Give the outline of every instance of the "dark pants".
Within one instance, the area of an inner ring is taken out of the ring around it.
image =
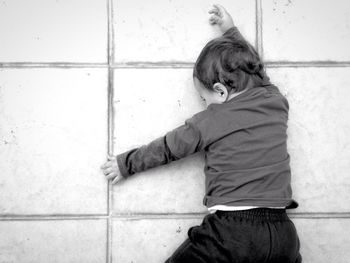
[[[303,261],[299,252],[300,245],[298,235],[295,226],[286,213],[285,209],[258,208],[249,210],[237,211],[217,211],[213,214],[209,214],[205,216],[201,225],[191,227],[188,231],[188,237],[176,250],[171,257],[167,259],[165,263],[234,263],[238,263],[242,262],[247,263],[299,263]]]

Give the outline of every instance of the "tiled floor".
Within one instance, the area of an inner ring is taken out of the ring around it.
[[[146,143],[182,124],[185,120],[204,108],[192,84],[192,66],[203,45],[220,33],[208,24],[208,12],[211,1],[158,0],[150,2],[138,0],[26,0],[1,0],[0,5],[0,252],[0,262],[69,262],[158,263],[166,259],[185,238],[189,227],[200,224],[206,212],[202,202],[204,191],[203,156],[199,154],[174,163],[138,174],[116,186],[108,185],[99,167],[106,159],[107,153],[115,154]],[[288,147],[292,162],[292,178],[294,197],[300,204],[299,208],[290,212],[299,234],[304,262],[348,262],[350,241],[348,233],[350,221],[349,188],[350,124],[348,99],[350,95],[349,61],[350,23],[349,19],[350,5],[347,1],[258,0],[238,1],[223,0],[218,2],[227,8],[244,36],[254,45],[266,61],[268,75],[288,98],[290,106]]]

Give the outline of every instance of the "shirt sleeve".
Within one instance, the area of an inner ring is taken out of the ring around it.
[[[247,42],[247,41],[240,32],[236,26],[233,26],[224,33],[223,36],[231,39],[235,41],[242,41]]]
[[[122,176],[126,178],[136,173],[144,171],[158,166],[167,164],[171,162],[187,156],[201,150],[200,146],[201,144],[201,136],[199,131],[189,118],[184,124],[168,132],[163,136],[156,139],[147,144],[137,148],[132,149],[116,156],[118,165]]]

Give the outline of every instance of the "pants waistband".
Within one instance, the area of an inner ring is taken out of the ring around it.
[[[259,220],[276,221],[282,221],[289,220],[289,218],[286,212],[286,209],[261,208],[254,208],[254,209],[232,211],[228,211],[218,210],[214,213],[219,216],[222,215],[230,217],[233,217],[242,218]]]

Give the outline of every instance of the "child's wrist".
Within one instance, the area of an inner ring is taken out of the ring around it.
[[[235,28],[234,24],[230,25],[232,26],[226,27],[221,29],[223,34],[225,34],[231,30],[233,30],[233,28]]]

